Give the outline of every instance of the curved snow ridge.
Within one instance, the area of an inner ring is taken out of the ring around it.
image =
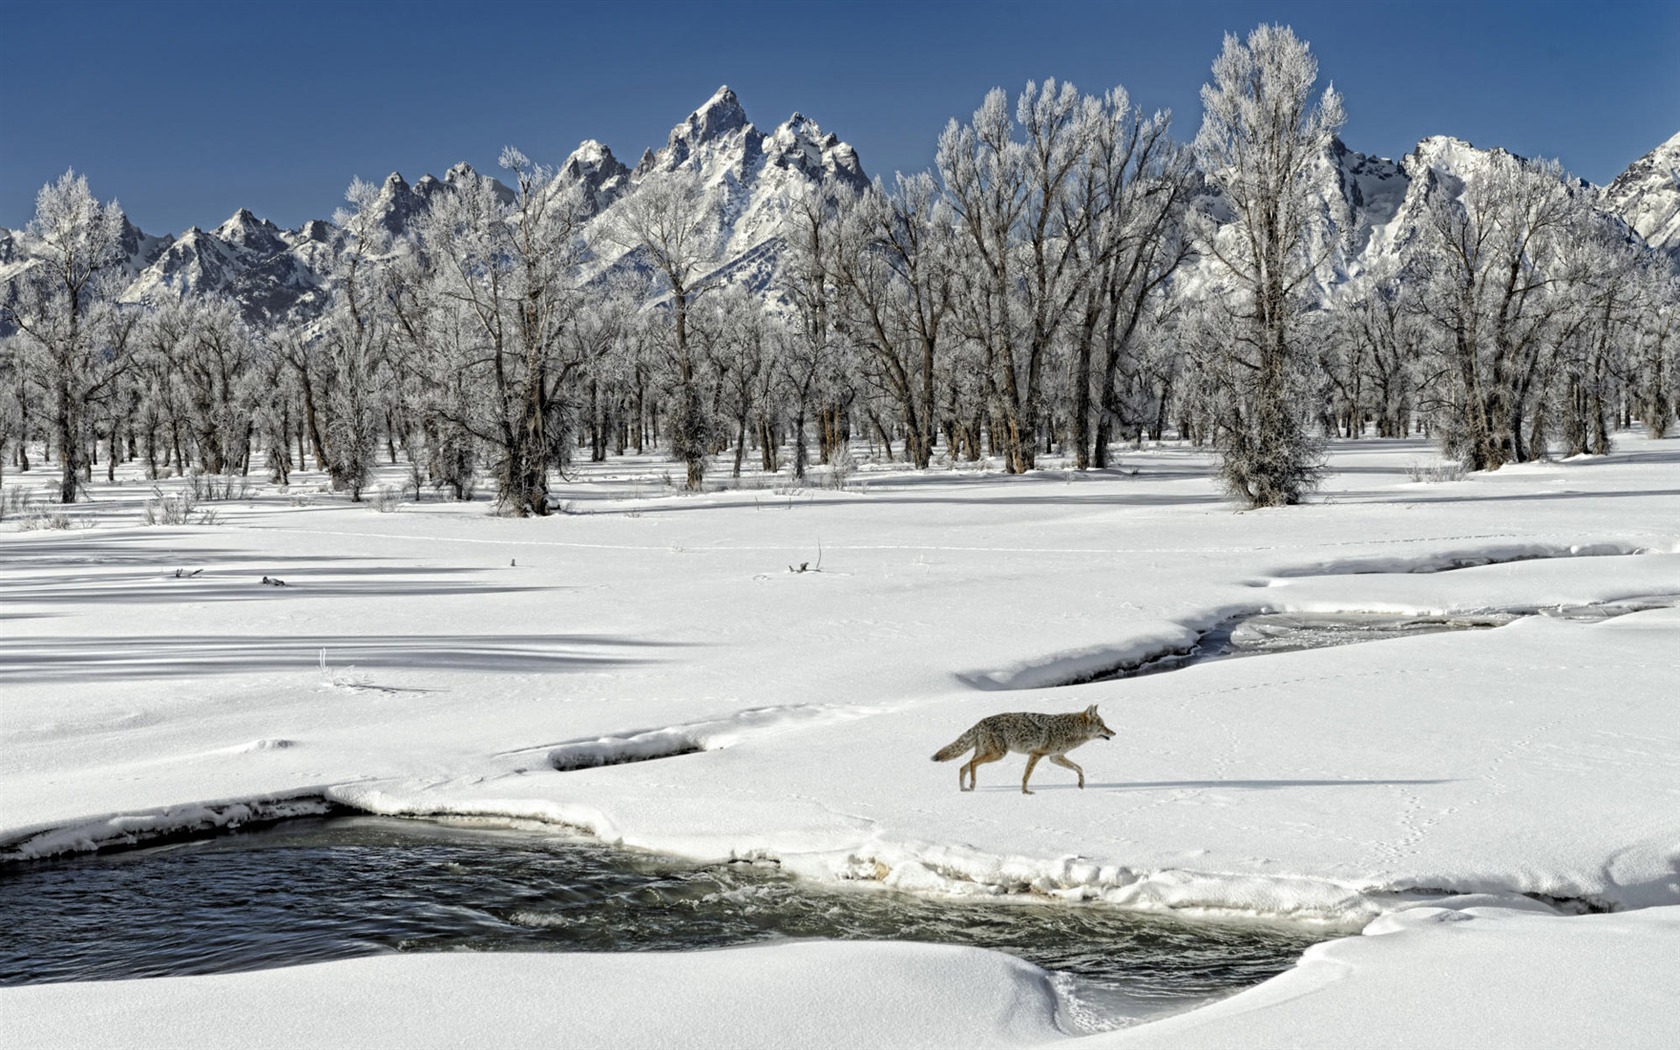
[[[0,842],[0,864],[47,858],[60,854],[128,848],[178,838],[202,837],[207,833],[229,831],[251,824],[265,824],[296,817],[329,815],[340,808],[329,796],[333,789],[323,786],[286,794],[191,803],[134,812],[93,816],[68,824],[23,828]]]
[[[1176,656],[1188,656],[1208,628],[1228,618],[1252,614],[1257,607],[1242,607],[1213,614],[1206,625],[1199,628],[1183,623],[1165,623],[1146,628],[1125,642],[1066,650],[994,669],[957,672],[955,678],[968,686],[985,691],[1005,691],[1045,688],[1082,684],[1123,671],[1138,668],[1160,659]]]
[[[1293,566],[1273,571],[1269,575],[1282,579],[1324,576],[1382,574],[1429,574],[1525,561],[1573,558],[1630,556],[1657,553],[1680,553],[1680,542],[1675,543],[1669,551],[1624,541],[1580,544],[1520,543],[1491,544],[1419,555],[1384,555],[1325,561],[1311,566]]]
[[[560,772],[679,756],[732,747],[746,739],[773,736],[797,727],[848,721],[880,713],[885,709],[853,706],[802,704],[746,709],[722,718],[625,732],[555,744],[546,757],[549,765]]]
[[[388,781],[343,785],[328,790],[327,797],[336,805],[375,816],[484,820],[500,825],[518,825],[522,822],[559,827],[587,834],[612,845],[624,841],[618,826],[600,809],[589,805],[536,797],[512,798],[448,797],[447,788],[464,786],[458,780],[423,782]]]

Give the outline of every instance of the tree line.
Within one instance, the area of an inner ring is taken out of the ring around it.
[[[1332,89],[1316,95],[1317,61],[1289,29],[1263,25],[1243,39],[1228,35],[1203,92],[1203,125],[1189,145],[1173,139],[1169,114],[1145,114],[1120,87],[1094,97],[1053,81],[988,94],[968,122],[952,121],[939,137],[935,168],[858,192],[817,184],[789,204],[768,285],[750,290],[715,273],[717,223],[696,180],[683,172],[651,175],[597,217],[577,188],[511,148],[500,159],[510,184],[469,176],[442,193],[402,237],[383,224],[376,187],[351,183],[326,277],[332,301],[321,317],[257,328],[228,297],[166,293],[143,305],[120,304],[123,216],[71,172],[41,189],[29,234],[39,261],[10,283],[0,310],[0,469],[33,470],[32,447],[53,458],[62,502],[75,502],[98,463],[143,462],[148,475],[245,473],[260,462],[274,483],[309,465],[360,500],[381,457],[408,465],[413,487],[465,500],[488,477],[501,513],[548,514],[551,482],[572,461],[659,450],[681,464],[690,490],[716,469],[805,472],[840,455],[861,434],[914,467],[994,456],[1013,474],[1057,453],[1082,470],[1106,467],[1117,444],[1171,433],[1214,449],[1227,492],[1252,507],[1296,504],[1316,486],[1327,436],[1428,434],[1468,469],[1486,470],[1551,454],[1606,453],[1612,431],[1639,423],[1660,437],[1675,423],[1680,292],[1672,265],[1602,214],[1557,165],[1494,152],[1458,192],[1436,179],[1405,242],[1366,269],[1345,266],[1355,226],[1340,195],[1323,189],[1343,102]]]

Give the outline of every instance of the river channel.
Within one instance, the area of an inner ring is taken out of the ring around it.
[[[805,938],[926,941],[980,946],[1013,954],[1053,971],[1068,1014],[1082,1028],[1099,1029],[1188,1007],[1262,981],[1291,967],[1316,937],[1311,931],[1263,925],[1207,923],[1137,914],[1105,905],[1047,901],[938,899],[871,887],[824,884],[783,874],[773,863],[702,865],[549,830],[514,829],[363,816],[292,819],[273,826],[185,843],[12,865],[0,873],[0,985],[228,972],[403,951],[683,951]]]

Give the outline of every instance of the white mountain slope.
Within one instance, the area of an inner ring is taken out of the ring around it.
[[[1666,251],[1680,263],[1680,132],[1632,164],[1606,187],[1603,194],[1604,206],[1624,219],[1650,246]]]
[[[735,93],[725,85],[672,131],[660,151],[647,151],[627,179],[610,152],[590,170],[580,164],[598,144],[586,141],[567,163],[566,171],[576,162],[597,177],[610,172],[594,192],[606,205],[596,222],[613,222],[612,205],[645,185],[665,179],[694,178],[700,189],[701,206],[712,232],[711,270],[719,277],[762,291],[773,266],[785,220],[795,201],[813,184],[865,189],[869,184],[853,148],[798,112],[767,134],[749,121]],[[626,264],[631,253],[621,248],[601,261],[609,269]],[[585,182],[586,192],[598,184]]]
[[[247,318],[253,321],[275,320],[298,312],[319,309],[325,298],[320,294],[322,279],[317,268],[325,261],[323,252],[309,250],[316,240],[300,231],[288,233],[242,209],[212,232],[195,227],[171,242],[133,280],[119,297],[126,303],[143,303],[172,292],[229,294],[240,303]]]

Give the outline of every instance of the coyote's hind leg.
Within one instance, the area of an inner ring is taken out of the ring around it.
[[[961,790],[967,791],[974,790],[977,782],[976,777],[976,770],[979,765],[1000,760],[1007,755],[1007,750],[988,745],[988,742],[982,742],[978,746],[972,759],[959,769],[959,786]],[[963,775],[966,771],[968,775],[968,785],[963,787]]]

